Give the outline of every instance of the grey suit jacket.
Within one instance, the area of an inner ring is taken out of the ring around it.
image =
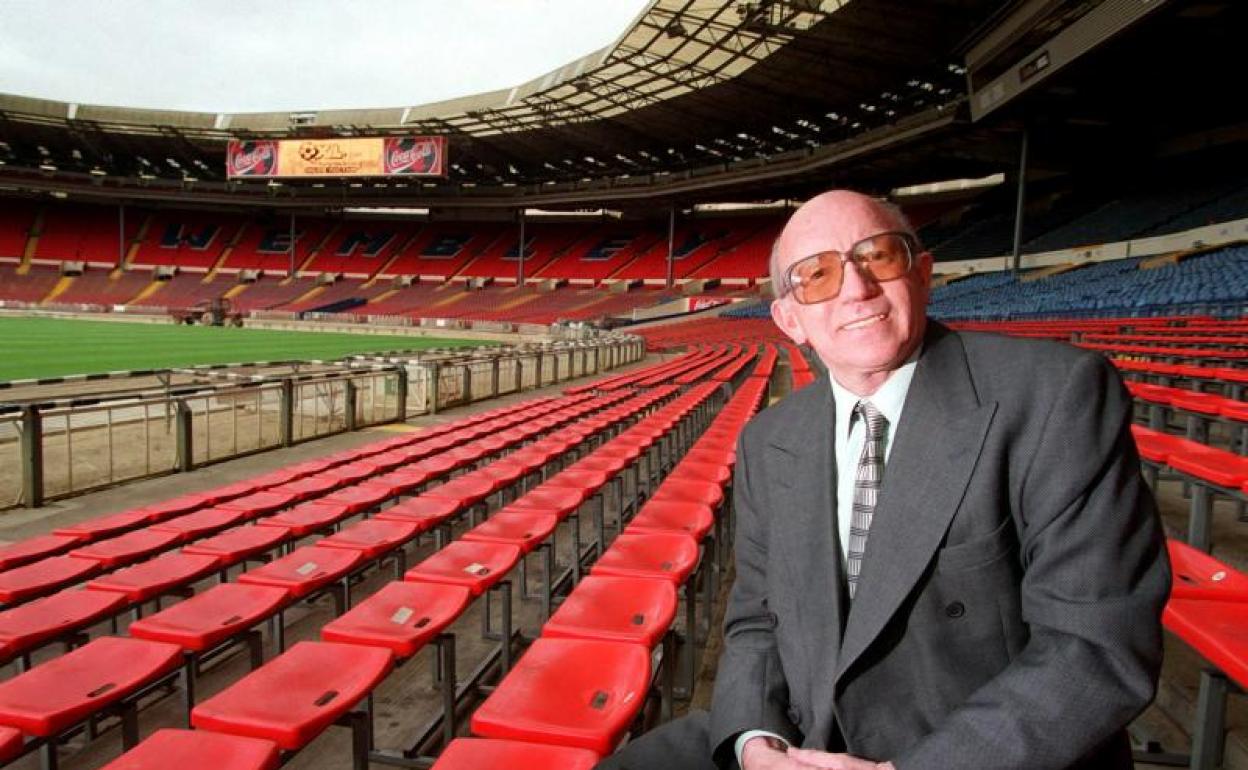
[[[1162,529],[1129,432],[1130,400],[1111,365],[1098,355],[1060,344],[951,331],[931,322],[899,424],[871,526],[856,596],[850,607],[839,587],[841,553],[835,536],[834,406],[826,376],[755,417],[739,441],[735,485],[737,574],[725,620],[725,639],[710,718],[710,744],[720,765],[730,764],[732,736],[755,727],[775,731],[806,747],[824,749],[836,724],[852,754],[911,768],[1098,768],[1131,766],[1123,729],[1153,698],[1162,655],[1160,616],[1170,582]]]

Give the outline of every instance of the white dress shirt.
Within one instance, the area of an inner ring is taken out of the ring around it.
[[[858,464],[862,453],[865,430],[862,420],[856,419],[855,408],[860,400],[869,401],[887,420],[883,437],[885,468],[891,451],[893,430],[899,422],[921,350],[921,347],[870,396],[860,396],[848,390],[833,377],[829,378],[835,407],[834,446],[837,467],[836,516],[839,543],[843,557],[840,561],[843,578],[851,524],[854,487]],[[783,737],[766,730],[749,730],[740,734],[733,745],[739,767],[745,743],[756,737],[768,737],[775,738],[788,745]]]

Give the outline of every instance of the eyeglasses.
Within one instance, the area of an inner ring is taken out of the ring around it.
[[[905,276],[912,268],[917,242],[909,233],[889,231],[877,234],[853,244],[847,252],[831,250],[820,252],[804,258],[790,265],[784,276],[785,293],[791,292],[800,304],[814,304],[830,300],[838,295],[842,287],[846,262],[852,261],[878,282],[892,281]]]

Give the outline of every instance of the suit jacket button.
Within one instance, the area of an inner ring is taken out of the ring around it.
[[[946,606],[945,611],[947,616],[955,619],[964,616],[966,609],[963,603],[959,601],[955,601]]]

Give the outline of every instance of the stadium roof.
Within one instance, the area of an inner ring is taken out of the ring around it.
[[[1002,38],[994,59],[1013,58],[1103,4],[1086,0],[888,0],[654,0],[614,44],[515,88],[426,105],[370,110],[229,114],[129,110],[0,96],[0,182],[19,174],[29,190],[62,189],[72,181],[80,194],[144,199],[176,197],[216,204],[322,207],[361,205],[488,207],[599,205],[611,201],[646,203],[792,195],[844,180],[885,190],[894,185],[998,172],[1016,158],[1019,117],[1009,112],[972,127],[968,107],[968,52],[1009,13],[1028,13],[1026,32]],[[321,137],[416,133],[449,136],[451,168],[445,180],[406,181],[390,179],[290,183],[224,182],[224,146],[228,138]],[[1215,9],[1167,50],[1167,67],[1198,66],[1180,53],[1243,8],[1227,2],[1205,2]],[[1092,109],[1123,86],[1084,68],[1079,76],[1093,83],[1079,109]],[[1157,22],[1149,42],[1136,45],[1132,56],[1149,60],[1167,31]],[[1058,111],[1068,109],[1058,90],[1073,88],[1054,77]]]

